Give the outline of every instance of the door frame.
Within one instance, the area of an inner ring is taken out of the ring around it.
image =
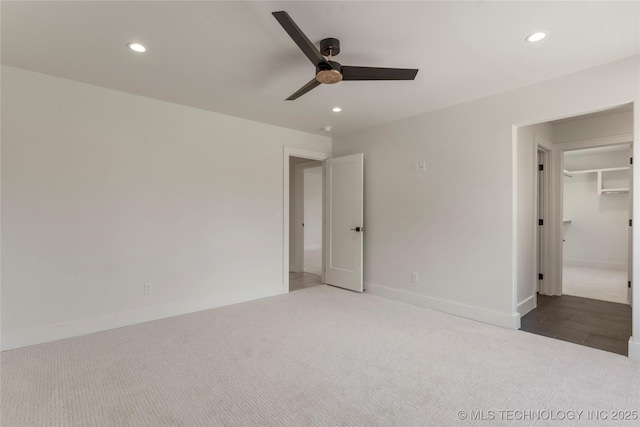
[[[628,292],[628,303],[631,305],[633,314],[634,301],[633,296],[633,264],[634,260],[633,253],[634,255],[633,240],[634,242],[633,233],[633,228],[630,223],[628,234]],[[631,199],[629,205],[629,219],[631,222],[634,215],[634,169],[632,160],[634,155],[634,143],[631,143],[629,173],[629,192]]]
[[[534,137],[534,148],[536,152],[535,158],[536,162],[535,170],[536,174],[535,202],[534,206],[535,212],[534,218],[536,220],[533,225],[535,229],[535,240],[536,250],[534,251],[536,270],[536,292],[534,295],[537,304],[537,296],[541,291],[548,292],[554,282],[554,277],[555,273],[554,269],[553,260],[554,251],[552,250],[550,237],[552,233],[553,218],[552,203],[552,168],[553,162],[551,161],[552,151],[547,144],[542,142],[540,136],[536,134]],[[540,226],[537,221],[542,218],[545,224]],[[543,280],[539,279],[539,274],[543,274]],[[539,165],[544,166],[540,172]]]
[[[323,161],[333,156],[329,153],[320,152],[292,147],[284,146],[283,149],[283,246],[283,256],[282,279],[283,293],[289,293],[289,267],[290,247],[289,243],[290,235],[290,216],[289,212],[290,206],[290,157],[296,157],[311,160]],[[323,187],[323,207],[326,202]],[[323,239],[324,235],[324,211],[323,213]],[[323,259],[323,271],[324,269],[324,257]]]

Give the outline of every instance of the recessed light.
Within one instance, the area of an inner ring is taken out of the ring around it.
[[[332,128],[331,126],[326,126],[322,127],[323,132],[324,131],[329,132],[333,129]]]
[[[335,112],[340,112],[342,111],[341,107],[335,106],[337,107],[332,108],[332,111]]]
[[[136,52],[141,53],[146,51],[146,49],[142,44],[134,42],[132,42],[127,45],[131,50],[132,50]]]
[[[543,32],[536,32],[532,34],[531,34],[524,39],[528,42],[537,42],[543,39],[547,36],[547,33]]]

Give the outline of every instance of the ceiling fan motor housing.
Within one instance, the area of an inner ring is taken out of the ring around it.
[[[316,80],[321,83],[328,84],[332,84],[340,82],[343,78],[341,64],[334,61],[327,61],[327,63],[323,63],[319,64],[316,68]],[[328,67],[329,64],[332,67]]]
[[[340,40],[333,38],[327,38],[320,41],[320,51],[323,56],[337,56],[340,52]]]

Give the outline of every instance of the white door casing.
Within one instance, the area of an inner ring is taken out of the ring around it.
[[[562,219],[558,220],[553,213],[555,196],[552,183],[557,177],[554,167],[558,162],[554,155],[554,151],[550,149],[554,144],[535,133],[534,146],[539,164],[543,164],[542,172],[536,166],[536,207],[535,226],[537,238],[536,242],[537,248],[536,252],[538,269],[535,274],[538,278],[538,274],[543,274],[543,280],[537,280],[537,292],[546,295],[561,295],[561,270],[553,262],[554,258],[561,254],[562,242],[554,242],[553,235],[554,227],[562,227]],[[539,225],[539,219],[543,219],[543,225]]]
[[[631,223],[633,216],[633,143],[630,146],[630,160],[628,177],[629,187],[629,219],[630,223],[628,229],[628,299],[628,303],[632,306],[633,288],[633,250],[633,235]]]
[[[537,218],[538,224],[534,226],[536,230],[538,248],[536,252],[537,258],[535,274],[539,277],[536,283],[535,291],[540,293],[546,271],[546,263],[544,250],[546,247],[546,234],[539,221],[544,219],[546,215],[546,197],[545,162],[545,153],[538,147],[536,147],[537,153],[537,212]],[[547,279],[549,279],[549,275],[547,272]]]
[[[325,258],[325,283],[358,292],[363,292],[363,236],[364,232],[363,215],[363,154],[359,153],[342,157],[325,160],[325,190],[326,198],[325,209],[326,235],[324,247]]]

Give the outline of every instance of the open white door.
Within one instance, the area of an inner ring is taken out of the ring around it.
[[[546,217],[546,173],[545,168],[549,168],[545,165],[546,153],[538,147],[537,152],[537,216],[536,220],[538,225],[536,226],[537,242],[537,268],[535,274],[537,275],[536,290],[539,293],[543,288],[546,292],[546,286],[544,286],[544,273],[546,273],[545,251],[547,250],[545,229],[540,225],[540,221]],[[547,273],[547,278],[550,276]]]
[[[628,303],[632,305],[632,283],[633,279],[632,274],[633,270],[632,266],[633,262],[633,236],[631,224],[631,220],[633,217],[633,150],[633,144],[631,144],[630,153],[630,161],[628,178],[629,180],[629,216],[628,239]]]
[[[326,199],[325,206],[326,236],[324,248],[325,254],[325,283],[358,292],[363,292],[363,153],[325,160],[325,183]]]

